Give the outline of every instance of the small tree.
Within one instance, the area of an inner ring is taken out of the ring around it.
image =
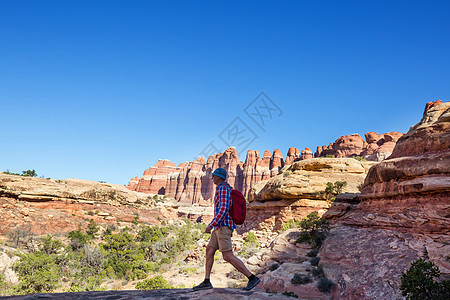
[[[450,299],[450,280],[444,280],[440,282],[436,280],[440,275],[439,268],[432,262],[428,262],[420,258],[412,263],[409,269],[402,273],[400,289],[407,300],[429,300]]]
[[[32,170],[30,170],[22,171],[21,177],[22,176],[37,177],[38,175],[34,169]]]
[[[315,248],[319,248],[325,238],[327,233],[329,229],[329,223],[327,220],[323,219],[319,216],[317,212],[312,212],[300,222],[300,227],[302,231],[299,238],[297,239],[297,243],[307,242],[311,244]]]
[[[326,183],[326,187],[324,193],[325,193],[325,197],[328,203],[330,203],[334,201],[335,200],[335,196],[341,193],[342,193],[343,189],[347,184],[347,182],[345,181],[337,181],[333,183],[329,182]]]

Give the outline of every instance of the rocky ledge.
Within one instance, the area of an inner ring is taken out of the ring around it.
[[[20,296],[5,297],[4,299],[30,300],[37,299],[66,299],[81,300],[102,299],[111,300],[148,299],[193,300],[208,299],[221,300],[250,299],[255,300],[278,299],[292,299],[292,297],[285,296],[281,294],[274,294],[257,291],[245,291],[234,289],[220,289],[215,288],[210,290],[205,290],[196,292],[191,289],[153,290],[139,291],[135,290],[121,291],[110,291],[88,292],[64,293],[42,294],[35,294]]]

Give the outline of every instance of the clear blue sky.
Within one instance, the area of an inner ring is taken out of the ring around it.
[[[258,136],[247,148],[263,151],[279,148],[285,157],[290,146],[302,149],[327,144],[346,134],[396,131],[405,132],[420,119],[426,102],[438,99],[450,101],[450,50],[449,1],[113,1],[0,1],[0,102],[2,128],[0,152],[0,170],[20,171],[33,168],[41,175],[53,178],[78,178],[124,184],[161,158],[169,159],[177,164],[195,158],[212,140],[222,147],[219,135],[237,116]],[[263,90],[283,112],[266,123],[265,131],[254,124],[243,110]],[[244,161],[246,151],[239,155]]]

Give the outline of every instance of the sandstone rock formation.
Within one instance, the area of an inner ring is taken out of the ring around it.
[[[370,132],[365,134],[366,141],[358,134],[347,135],[339,138],[333,143],[331,143],[327,146],[318,146],[315,155],[315,157],[330,155],[337,157],[344,157],[361,156],[370,161],[381,161],[387,158],[391,154],[396,142],[402,135],[402,133],[396,132],[392,132],[379,135],[375,132]]]
[[[281,229],[281,224],[287,222],[291,219],[301,219],[314,211],[318,211],[320,215],[326,212],[329,205],[326,201],[324,192],[327,182],[346,181],[347,185],[342,192],[347,193],[358,193],[370,166],[374,165],[374,162],[363,162],[350,158],[315,158],[295,162],[289,166],[285,166],[278,175],[270,179],[261,181],[253,185],[249,192],[248,198],[250,202],[247,207],[247,218],[245,224],[238,230],[243,231],[253,229],[273,231]]]
[[[158,218],[172,219],[177,217],[179,205],[174,199],[150,194],[131,191],[124,186],[76,179],[57,180],[19,176],[0,173],[0,235],[4,235],[12,230],[19,229],[39,234],[67,233],[78,228],[79,226],[83,228],[87,226],[89,219],[93,219],[96,223],[105,225],[120,222],[132,222],[137,214],[139,218],[138,222],[147,222],[153,224],[159,223]]]
[[[264,153],[264,157],[260,157],[259,151],[249,150],[245,162],[240,162],[237,150],[233,147],[229,147],[226,151],[210,156],[206,161],[201,157],[191,162],[187,162],[176,166],[172,163],[166,160],[160,160],[157,164],[146,170],[141,178],[136,177],[130,180],[127,188],[135,191],[147,193],[156,193],[169,196],[174,198],[181,202],[192,204],[196,203],[201,204],[211,204],[215,192],[213,184],[210,177],[212,172],[219,167],[224,168],[228,173],[228,182],[235,188],[241,191],[246,195],[251,186],[255,183],[269,178],[275,176],[284,165],[283,157],[279,149],[275,150],[272,155],[267,149]],[[297,148],[291,148],[289,156],[291,160],[301,159]]]
[[[368,172],[361,195],[353,198],[353,203],[361,201],[357,204],[338,200],[324,216],[330,218],[334,227],[329,238],[325,241],[320,253],[326,274],[338,285],[333,294],[334,299],[402,299],[399,290],[401,275],[409,266],[412,261],[420,257],[431,260],[437,265],[444,276],[450,276],[450,264],[448,257],[450,248],[450,102],[444,103],[437,102],[427,103],[422,120],[399,139],[389,158],[373,166]],[[376,140],[376,136],[370,135],[370,141]],[[341,205],[339,209],[333,209],[334,205]]]
[[[368,169],[374,163],[368,162],[361,162],[351,158],[316,158],[296,162],[291,165],[284,168],[280,174],[270,179],[263,185],[258,185],[251,189],[249,195],[249,201],[260,201],[290,199],[302,199],[325,200],[323,193],[327,182],[346,181],[347,184],[343,191],[350,193],[358,192],[358,185],[362,185]],[[258,190],[259,186],[262,189]]]

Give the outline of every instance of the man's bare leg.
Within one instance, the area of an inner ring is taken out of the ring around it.
[[[217,249],[214,248],[210,246],[207,246],[206,249],[206,254],[205,273],[205,278],[210,278],[210,276],[214,261],[214,256]]]
[[[222,252],[223,258],[226,261],[233,265],[238,271],[242,273],[247,277],[251,276],[252,274],[246,267],[242,261],[237,257],[234,255],[232,251],[228,251],[226,252]]]

